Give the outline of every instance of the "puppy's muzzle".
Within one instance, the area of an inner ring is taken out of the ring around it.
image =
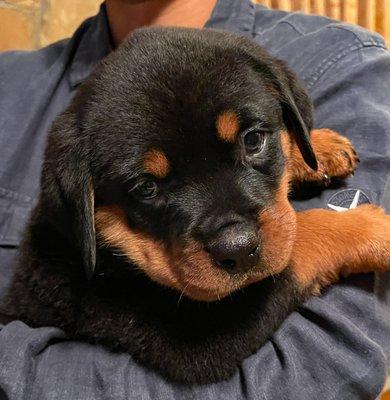
[[[258,230],[255,224],[239,222],[241,223],[233,223],[226,226],[219,230],[216,235],[209,242],[206,247],[216,265],[231,274],[245,273],[258,264],[259,258],[259,241]]]

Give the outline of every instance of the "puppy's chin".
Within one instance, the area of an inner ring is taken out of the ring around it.
[[[226,273],[227,276],[219,280],[218,287],[209,287],[205,286],[205,279],[200,278],[198,282],[191,283],[191,281],[182,288],[174,288],[179,291],[189,298],[196,301],[209,302],[218,301],[244,288],[249,285],[260,281],[268,277],[280,273],[285,268],[284,266],[276,271],[267,269],[263,269],[259,266],[245,274],[237,276],[230,276]]]
[[[280,272],[287,264],[286,258],[291,252],[292,244],[289,230],[285,230],[288,234],[282,235],[276,245],[282,246],[283,250],[274,248],[275,243],[273,235],[277,229],[280,237],[280,226],[276,226],[276,221],[268,215],[267,219],[263,217],[261,223],[271,235],[268,240],[262,240],[262,259],[259,265],[244,274],[230,274],[216,266],[201,244],[195,241],[188,242],[184,244],[178,244],[169,249],[162,243],[141,232],[135,231],[128,226],[125,213],[117,205],[98,208],[95,213],[95,219],[96,231],[100,240],[103,245],[117,249],[133,264],[142,270],[146,275],[159,284],[173,288],[187,297],[199,301],[216,301],[250,284]]]

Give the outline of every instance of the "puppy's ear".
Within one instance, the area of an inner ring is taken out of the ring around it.
[[[287,68],[283,62],[276,60],[274,66],[277,82],[275,82],[279,89],[284,123],[288,131],[293,135],[299,149],[305,162],[315,171],[318,167],[317,160],[311,144],[310,135],[310,131],[312,130],[313,120],[312,103],[306,91],[295,75]]]
[[[310,140],[310,132],[312,128],[313,121],[311,100],[296,75],[281,61],[272,57],[259,46],[252,42],[249,42],[245,39],[240,39],[239,53],[244,52],[246,57],[254,69],[263,76],[267,78],[272,87],[278,94],[282,109],[284,123],[289,133],[293,135],[299,149],[305,162],[313,169],[317,170],[317,161]]]
[[[50,224],[55,224],[56,229],[60,232],[79,253],[89,280],[93,275],[96,262],[96,244],[94,220],[94,191],[92,177],[90,171],[87,146],[77,126],[77,117],[72,111],[66,111],[57,118],[53,125],[48,138],[42,175],[42,188],[40,200],[43,212],[50,211],[46,219]]]

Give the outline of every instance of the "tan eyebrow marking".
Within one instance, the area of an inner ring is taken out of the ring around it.
[[[220,138],[225,141],[230,143],[234,143],[240,127],[239,124],[239,119],[238,115],[235,111],[231,110],[227,110],[218,115],[216,122],[217,133]]]
[[[158,178],[165,178],[168,174],[170,170],[170,165],[168,160],[165,154],[161,150],[154,149],[147,151],[144,156],[143,161],[143,165],[146,172],[151,174]]]

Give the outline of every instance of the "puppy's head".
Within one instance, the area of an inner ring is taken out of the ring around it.
[[[246,39],[215,31],[168,28],[150,28],[137,31],[115,52],[107,58],[91,79],[82,87],[68,110],[57,119],[50,134],[43,177],[42,199],[65,212],[70,231],[69,239],[78,246],[88,275],[93,274],[97,247],[108,247],[115,257],[119,256],[157,282],[176,289],[192,299],[209,301],[221,298],[250,283],[281,271],[288,263],[295,231],[295,218],[287,199],[288,176],[285,167],[285,157],[291,140],[295,140],[308,164],[315,168],[316,162],[310,144],[308,131],[311,127],[311,106],[308,97],[295,78],[281,62],[273,59],[260,48]]]

